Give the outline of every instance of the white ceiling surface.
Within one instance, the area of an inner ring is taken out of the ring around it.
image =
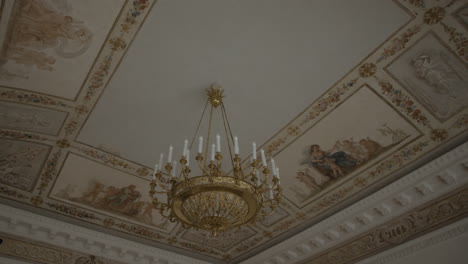
[[[184,138],[191,137],[198,121],[205,99],[203,90],[215,81],[223,86],[227,95],[225,103],[231,118],[233,132],[239,136],[241,143],[241,152],[249,150],[248,144],[252,141],[262,144],[316,99],[408,20],[409,16],[392,1],[358,0],[351,1],[335,0],[294,1],[272,0],[245,0],[229,1],[207,0],[159,0],[133,43],[79,136],[80,141],[95,146],[103,146],[116,151],[126,158],[151,167],[160,151],[165,151],[171,142],[179,149]]]

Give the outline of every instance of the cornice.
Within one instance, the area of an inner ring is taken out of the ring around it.
[[[243,262],[244,264],[263,263],[267,264],[278,263],[295,263],[303,261],[353,237],[357,236],[366,232],[377,226],[382,224],[397,216],[408,212],[417,207],[452,191],[458,187],[468,183],[468,143],[465,143],[394,182],[388,185],[380,190],[311,227],[296,235]]]
[[[400,259],[414,254],[420,251],[429,247],[432,247],[444,242],[449,241],[458,237],[468,235],[468,219],[464,219],[428,234],[407,243],[401,245],[360,262],[360,264],[383,264],[392,263]]]
[[[79,252],[83,252],[105,258],[118,261],[139,264],[165,263],[170,264],[205,264],[206,262],[157,248],[148,246],[114,236],[84,228],[39,215],[31,213],[8,206],[0,204],[0,232],[16,236],[25,237],[31,240],[45,243]]]

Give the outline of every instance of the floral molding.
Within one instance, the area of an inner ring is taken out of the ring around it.
[[[10,240],[21,241],[23,250],[25,248],[24,244],[28,244],[26,251],[37,250],[45,247],[54,252],[64,257],[69,256],[77,262],[50,262],[67,264],[71,263],[78,264],[82,264],[78,260],[83,257],[95,256],[105,264],[122,263],[151,264],[161,263],[174,264],[202,264],[209,263],[195,259],[154,247],[144,245],[106,234],[63,222],[50,218],[28,212],[4,205],[0,205],[0,238],[7,236],[7,243]],[[0,254],[5,254],[13,256],[14,251],[8,249],[4,249],[4,243],[0,247]],[[28,254],[29,257],[41,257],[41,254],[35,256],[32,254]],[[40,259],[42,264],[45,259]],[[48,256],[52,256],[51,252]],[[32,249],[35,247],[39,249]]]
[[[178,235],[172,236],[62,203],[50,200],[47,196],[68,153],[75,153],[109,166],[139,177],[146,177],[151,174],[151,169],[91,146],[77,142],[76,137],[87,119],[147,15],[156,1],[148,0],[127,0],[94,65],[76,99],[72,101],[32,92],[0,87],[0,100],[29,104],[69,112],[64,126],[57,137],[50,137],[34,133],[0,129],[0,137],[21,139],[27,141],[41,141],[54,146],[36,187],[32,194],[11,187],[0,185],[0,195],[9,199],[21,200],[42,208],[70,216],[78,217],[84,221],[108,227],[120,231],[212,256],[226,261],[230,261],[257,248],[260,244],[320,215],[323,211],[342,202],[359,191],[406,166],[426,153],[465,132],[468,127],[467,108],[455,117],[443,123],[438,121],[402,87],[383,70],[393,58],[403,53],[425,34],[432,31],[461,58],[467,62],[466,42],[467,32],[451,14],[466,2],[462,0],[431,1],[427,0],[399,0],[399,4],[413,14],[413,18],[360,64],[316,101],[298,117],[263,146],[270,156],[275,156],[285,147],[301,136],[324,116],[333,111],[364,84],[379,94],[424,133],[422,137],[390,156],[338,190],[331,192],[298,214],[294,212],[297,208],[286,200],[282,205],[288,216],[269,227],[258,224],[255,228],[258,234],[225,252],[182,240]]]
[[[275,263],[297,263],[309,258],[347,241],[391,220],[397,215],[405,214],[430,201],[454,191],[461,186],[468,186],[468,142],[445,154],[374,193],[294,236],[258,254],[243,262],[243,264],[258,263],[270,264]]]

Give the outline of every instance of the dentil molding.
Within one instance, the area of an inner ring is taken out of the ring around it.
[[[336,245],[366,232],[377,226],[389,221],[399,215],[406,213],[419,206],[450,192],[459,187],[468,183],[468,142],[432,161],[367,197],[339,212],[296,235],[242,262],[244,264],[288,264],[301,262],[329,249]]]

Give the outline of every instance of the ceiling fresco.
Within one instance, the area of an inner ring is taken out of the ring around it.
[[[385,182],[396,180],[400,171],[407,169],[454,142],[466,139],[468,134],[468,0],[408,0],[388,1],[402,13],[403,25],[387,35],[353,68],[331,87],[323,87],[316,99],[308,101],[309,106],[293,119],[288,112],[278,124],[288,124],[281,129],[267,132],[264,142],[258,142],[282,169],[283,200],[276,213],[260,222],[213,238],[205,232],[185,229],[161,217],[151,206],[148,193],[152,169],[146,164],[149,157],[141,160],[126,156],[128,152],[106,142],[90,142],[93,135],[87,127],[87,122],[106,121],[92,116],[94,110],[101,111],[106,105],[99,102],[112,99],[117,88],[109,85],[132,54],[132,41],[137,42],[146,19],[158,9],[159,2],[150,0],[104,1],[41,0],[1,1],[0,32],[0,195],[3,201],[14,201],[40,209],[45,214],[54,213],[72,221],[112,231],[152,245],[157,245],[210,261],[235,263],[267,248],[278,240],[288,237],[320,220],[324,215],[337,211],[358,195],[374,191]],[[292,103],[280,94],[281,105],[285,108]],[[144,129],[149,120],[142,120],[137,129]],[[80,134],[85,126],[86,137]],[[155,135],[154,140],[165,140]],[[170,98],[175,104],[178,98]]]

